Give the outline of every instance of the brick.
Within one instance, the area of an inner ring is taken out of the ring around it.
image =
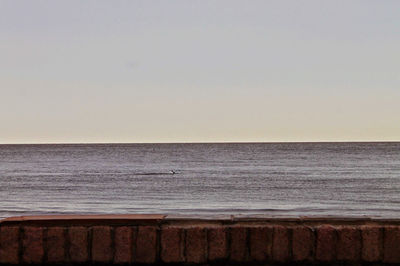
[[[123,226],[125,227],[119,227],[115,228],[115,240],[114,238],[115,246],[114,263],[120,264],[125,263],[130,263],[132,260],[132,247],[133,229],[130,227]]]
[[[257,261],[259,262],[266,261],[272,258],[272,242],[273,228],[264,226],[262,227],[253,227],[249,229],[250,233],[250,257],[252,261]]]
[[[113,257],[112,243],[111,232],[111,227],[107,226],[94,226],[92,229],[92,261],[95,262],[102,263],[106,263],[111,261]]]
[[[316,260],[326,262],[332,261],[335,259],[336,247],[336,239],[337,241],[336,233],[336,229],[331,226],[327,225],[323,225],[317,228],[317,237],[316,256]]]
[[[214,261],[223,260],[227,258],[227,235],[226,228],[222,227],[218,227],[214,228],[208,228],[207,232],[208,236],[208,260],[210,261]]]
[[[191,263],[203,263],[206,261],[207,239],[206,232],[204,228],[194,227],[195,228],[190,228],[186,229],[186,262]]]
[[[359,229],[353,226],[342,226],[337,229],[337,233],[338,237],[337,242],[337,255],[336,259],[340,261],[359,261],[361,256],[361,239]]]
[[[24,227],[23,230],[23,254],[22,256],[23,262],[30,264],[33,263],[38,264],[43,262],[44,253],[43,240],[43,228],[39,227]]]
[[[314,248],[315,239],[313,230],[311,228],[304,226],[297,226],[292,229],[292,252],[293,260],[296,261],[311,261],[313,260]]]
[[[19,259],[18,255],[19,251],[19,229],[20,228],[16,227],[1,226],[0,229],[0,263],[3,264],[17,264],[19,263]]]
[[[231,227],[230,230],[230,237],[231,241],[230,250],[230,260],[236,262],[242,262],[246,261],[247,251],[247,228],[243,227]]]
[[[400,263],[400,227],[398,226],[388,226],[384,228],[384,262],[389,263]]]
[[[274,261],[281,262],[285,262],[289,260],[290,258],[290,250],[289,235],[289,231],[287,227],[281,226],[275,226],[273,229],[273,237],[272,256]]]
[[[382,257],[383,239],[381,228],[382,227],[376,226],[363,226],[361,228],[362,248],[362,252],[361,256],[363,261],[372,262],[380,261]]]
[[[65,229],[61,227],[49,227],[47,231],[47,239],[46,243],[47,257],[47,262],[53,263],[57,263],[64,262],[65,260],[65,248],[66,242],[65,233]]]
[[[83,262],[87,262],[89,258],[88,255],[88,232],[87,228],[83,227],[77,227],[73,226],[75,227],[71,227],[68,229],[69,247],[69,255],[71,262],[81,263]]]
[[[161,231],[161,261],[168,263],[173,263],[184,262],[183,249],[184,249],[183,245],[184,237],[184,232],[181,228],[173,227],[163,227]]]
[[[152,226],[139,226],[138,229],[136,247],[136,259],[135,257],[136,262],[143,263],[152,263],[156,262],[157,246],[157,231],[156,227]]]

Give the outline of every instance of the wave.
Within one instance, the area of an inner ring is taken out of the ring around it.
[[[173,173],[167,172],[169,173],[163,172],[151,172],[147,173],[136,173],[132,175],[139,176],[154,175],[172,175],[177,173]]]

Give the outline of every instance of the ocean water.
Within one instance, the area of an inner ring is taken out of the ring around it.
[[[50,214],[160,213],[195,216],[230,215],[307,216],[368,216],[394,218],[400,218],[400,142],[383,143],[241,143],[211,144],[113,144],[49,145],[0,145],[0,218],[23,215]]]

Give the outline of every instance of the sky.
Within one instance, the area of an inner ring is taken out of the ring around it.
[[[86,1],[68,0],[60,1],[0,0],[0,143],[185,142],[258,142],[303,141],[400,141],[400,1],[345,0],[325,1],[261,1],[211,0],[129,1]]]

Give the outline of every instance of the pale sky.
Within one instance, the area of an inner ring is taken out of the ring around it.
[[[232,1],[185,0],[179,1],[30,1],[0,0],[0,143],[117,142],[133,142],[306,141],[400,141],[400,1],[345,0],[317,1]]]

